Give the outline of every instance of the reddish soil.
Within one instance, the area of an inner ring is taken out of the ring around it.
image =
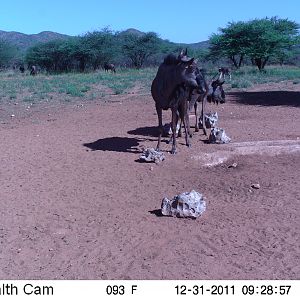
[[[213,145],[205,143],[206,138],[199,132],[194,135],[190,150],[184,144],[184,138],[179,139],[178,154],[172,155],[166,152],[166,160],[158,165],[137,162],[143,147],[156,147],[157,119],[152,98],[148,96],[131,95],[107,98],[108,102],[90,103],[83,106],[72,104],[65,106],[44,107],[40,105],[23,114],[14,107],[15,117],[2,113],[0,156],[1,163],[0,176],[1,180],[0,279],[300,279],[300,198],[299,185],[300,155],[300,87],[292,84],[284,86],[258,87],[248,92],[236,91],[229,94],[227,103],[222,106],[208,106],[211,111],[219,111],[219,124],[232,139],[232,145]],[[203,215],[195,220],[160,216],[161,200],[192,189],[201,192],[206,199],[207,208]],[[267,146],[278,145],[283,148],[248,153],[245,142],[268,141]],[[210,167],[204,166],[206,156],[224,151],[230,154],[224,162]],[[244,145],[245,152],[234,151],[238,145]],[[0,112],[10,112],[11,107],[2,106]],[[163,150],[168,151],[172,147],[163,142]],[[164,114],[166,123],[171,117],[168,111]],[[260,189],[250,188],[253,183],[259,183]],[[227,168],[235,162],[237,168]],[[285,149],[285,140],[290,147]]]

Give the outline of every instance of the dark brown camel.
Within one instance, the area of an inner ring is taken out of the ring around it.
[[[194,62],[194,58],[187,57],[187,51],[181,51],[177,58],[174,54],[169,54],[164,60],[164,62],[160,65],[157,73],[152,83],[151,89],[151,93],[154,100],[158,117],[159,126],[159,132],[157,150],[160,150],[161,138],[163,133],[162,114],[162,110],[166,110],[170,108],[172,111],[172,127],[173,141],[171,153],[176,154],[176,125],[178,121],[178,115],[184,122],[186,137],[186,145],[190,147],[189,134],[190,136],[189,127],[189,120],[187,112],[187,101],[189,94],[189,88],[192,87],[196,88],[198,85],[196,79],[196,65]]]

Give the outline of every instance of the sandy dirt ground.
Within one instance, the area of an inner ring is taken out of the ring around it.
[[[38,105],[23,113],[16,106],[0,106],[0,154],[1,167],[0,214],[0,279],[300,279],[300,193],[299,189],[300,151],[300,85],[283,84],[258,86],[247,91],[235,91],[228,94],[226,104],[219,106],[209,105],[208,109],[219,113],[219,124],[233,140],[227,145],[208,145],[202,132],[194,134],[190,150],[184,144],[184,138],[179,139],[177,155],[168,154],[172,146],[162,142],[167,160],[157,165],[138,162],[143,148],[156,146],[157,119],[151,95],[110,96],[105,103],[99,101],[82,105],[74,104],[45,107]],[[207,209],[197,220],[160,216],[161,200],[192,189],[202,193],[206,199]],[[170,121],[170,112],[164,112],[164,122]],[[258,190],[250,186],[257,183],[261,186]],[[237,167],[229,168],[235,162]]]

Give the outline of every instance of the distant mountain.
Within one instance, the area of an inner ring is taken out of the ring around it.
[[[4,40],[9,42],[12,44],[17,46],[20,50],[25,51],[30,47],[36,45],[34,44],[48,42],[52,40],[63,39],[69,38],[70,36],[54,32],[48,31],[44,31],[37,34],[26,34],[18,32],[10,31],[12,32],[1,31],[0,29],[0,40]]]
[[[49,31],[44,31],[37,34],[26,34],[18,32],[10,31],[12,32],[2,31],[0,29],[0,40],[4,40],[9,42],[12,44],[17,46],[20,50],[25,52],[28,48],[33,46],[38,43],[43,43],[59,39],[66,39],[72,36]],[[189,44],[179,43],[174,43],[170,42],[171,44],[178,45],[182,47],[189,47],[195,49],[203,49],[208,48],[210,42],[206,41],[201,42]],[[121,34],[134,34],[138,36],[143,36],[145,33],[134,28],[130,28],[120,33]]]

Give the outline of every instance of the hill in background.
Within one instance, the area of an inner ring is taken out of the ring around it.
[[[208,49],[209,45],[209,41],[204,41],[196,43],[189,43],[191,44],[185,43],[179,43],[171,42],[167,40],[165,40],[172,44],[177,45],[183,47],[188,47],[195,50],[200,49]],[[130,28],[126,30],[121,32],[120,34],[134,34],[138,36],[141,36],[145,34],[145,33],[133,28]]]
[[[48,31],[44,31],[37,34],[26,34],[18,32],[10,31],[12,32],[2,31],[0,29],[0,40],[3,40],[17,46],[21,51],[25,51],[30,47],[34,46],[35,44],[40,43],[48,42],[52,40],[63,39],[69,38],[70,36],[54,32]]]
[[[26,34],[18,32],[10,31],[12,32],[2,31],[0,29],[0,40],[4,40],[9,42],[12,44],[18,46],[19,50],[24,51],[38,43],[43,43],[59,39],[66,39],[73,36],[67,35],[49,31],[44,31],[37,34]],[[207,49],[209,45],[209,41],[204,41],[202,42],[189,44],[177,43],[172,43],[172,44],[184,47],[189,47],[195,49]],[[133,28],[130,28],[120,33],[121,34],[133,34],[141,36],[145,33]]]

